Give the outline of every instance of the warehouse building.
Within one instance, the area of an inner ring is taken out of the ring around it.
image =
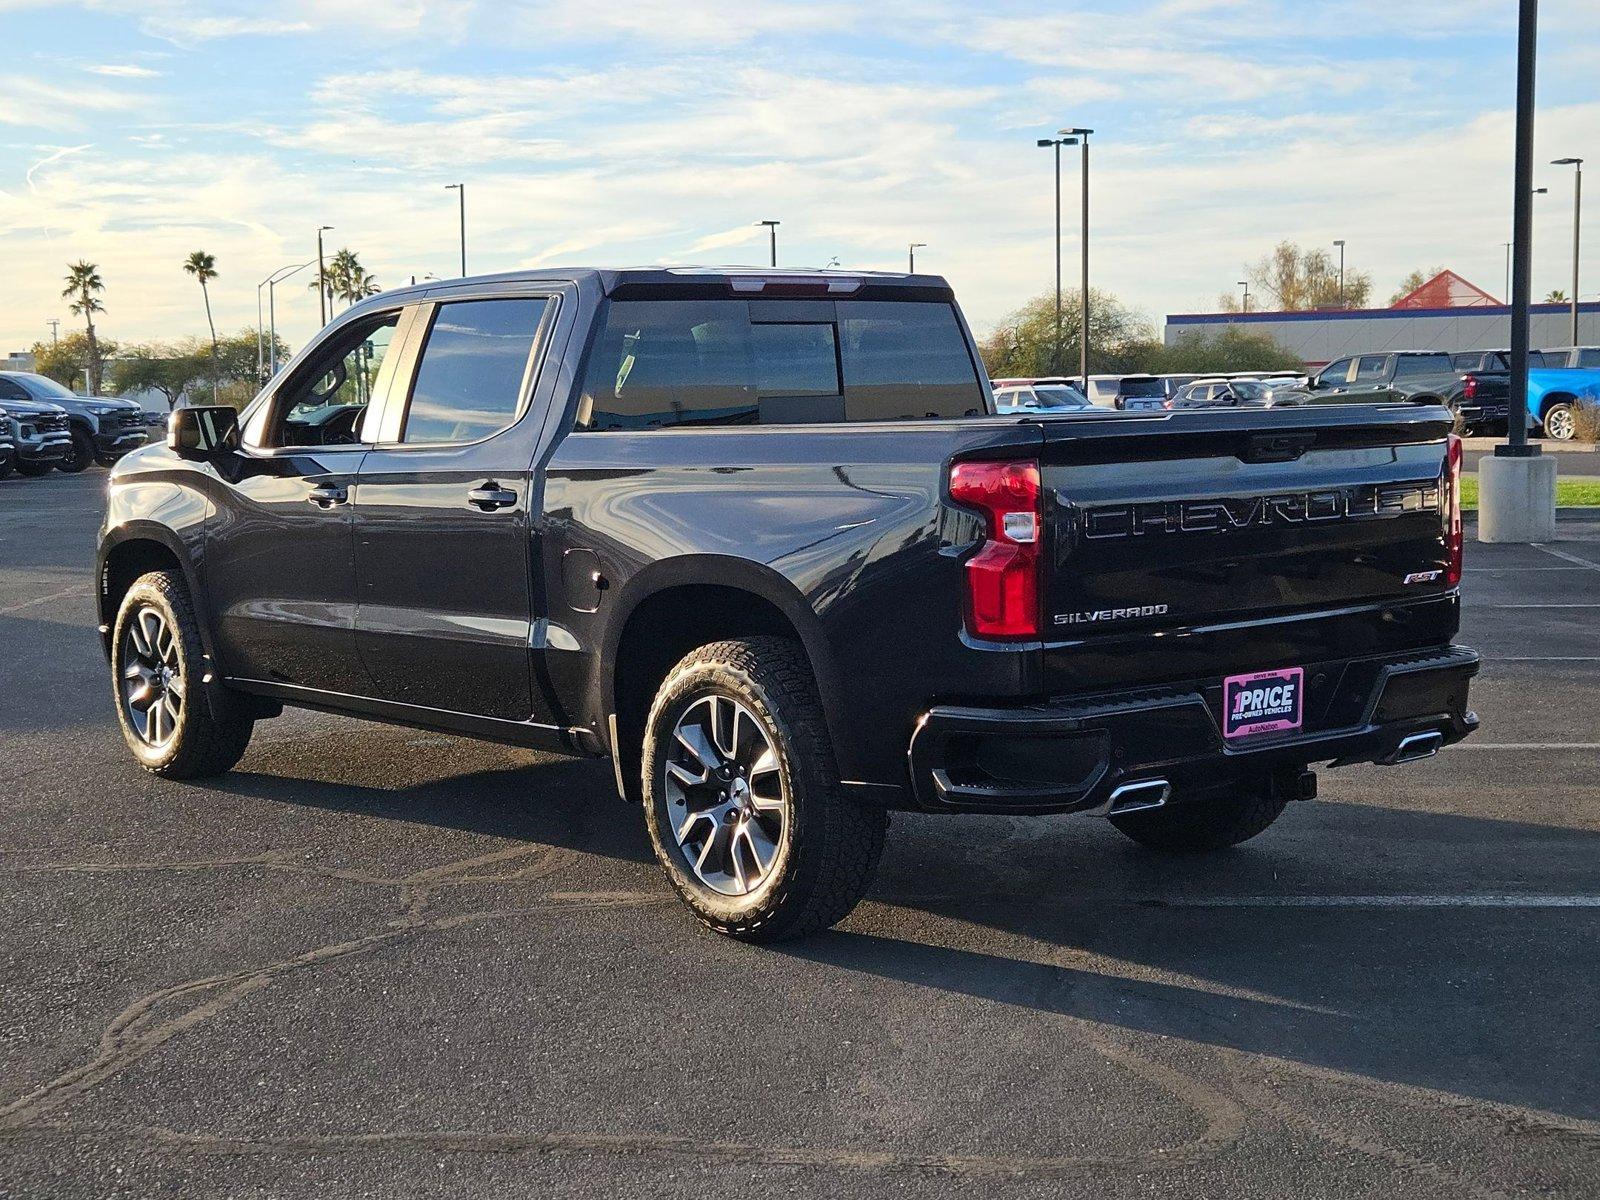
[[[1510,346],[1510,307],[1447,270],[1389,308],[1279,312],[1172,314],[1167,316],[1163,338],[1169,346],[1188,333],[1212,336],[1230,326],[1267,336],[1314,368],[1349,355],[1409,350],[1456,351],[1500,349]],[[1538,304],[1531,306],[1530,347],[1540,349],[1573,345],[1569,304]],[[1579,345],[1600,345],[1600,302],[1589,301],[1579,304]]]

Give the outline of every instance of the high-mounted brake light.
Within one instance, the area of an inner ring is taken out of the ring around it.
[[[1461,500],[1461,478],[1463,447],[1461,439],[1453,433],[1448,436],[1444,481],[1444,502],[1440,508],[1444,529],[1447,563],[1444,581],[1448,587],[1458,587],[1462,579],[1464,539]]]
[[[774,296],[804,297],[849,294],[858,291],[862,284],[862,279],[849,277],[793,275],[789,276],[731,277],[728,284],[734,293]]]
[[[1041,499],[1040,474],[1037,462],[960,462],[950,470],[949,489],[953,502],[982,512],[986,520],[986,540],[976,554],[966,562],[966,614],[968,629],[975,636],[987,638],[1038,638],[1040,629]]]

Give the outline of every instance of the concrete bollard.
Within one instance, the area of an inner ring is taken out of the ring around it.
[[[1485,455],[1479,463],[1478,541],[1486,543],[1525,543],[1550,541],[1556,538],[1555,503],[1557,468],[1555,456],[1511,457]]]

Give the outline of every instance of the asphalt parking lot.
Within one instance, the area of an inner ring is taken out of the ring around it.
[[[1297,806],[1256,842],[1204,861],[1153,857],[1095,819],[896,818],[878,883],[843,928],[801,944],[760,950],[717,938],[692,923],[655,869],[637,815],[614,800],[607,766],[299,712],[262,725],[237,772],[205,787],[164,783],[137,771],[118,738],[91,613],[91,556],[106,474],[0,482],[0,1197],[704,1196],[709,1193],[857,1196],[1475,1197],[1600,1195],[1600,514],[1561,520],[1562,540],[1547,547],[1468,547],[1466,641],[1487,657],[1474,697],[1484,726],[1468,745],[1409,768],[1324,772],[1322,800]]]

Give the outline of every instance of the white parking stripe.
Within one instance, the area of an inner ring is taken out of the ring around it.
[[[1600,743],[1494,743],[1469,741],[1447,747],[1450,753],[1466,750],[1600,750]]]
[[[1600,563],[1563,551],[1554,549],[1546,545],[1534,543],[1534,548],[1538,549],[1545,553],[1568,562],[1596,571],[1600,571]]]
[[[1169,907],[1212,908],[1285,907],[1372,908],[1600,908],[1600,895],[1328,895],[1242,896],[1158,898],[1159,903]]]
[[[1542,566],[1526,567],[1515,566],[1511,567],[1477,568],[1465,568],[1466,573],[1545,572],[1567,572],[1591,569],[1586,566]]]
[[[1522,662],[1600,662],[1600,656],[1494,656],[1485,660],[1489,663]]]
[[[1558,609],[1585,609],[1600,608],[1600,603],[1544,603],[1488,604],[1468,603],[1468,611],[1486,609],[1497,610]]]

